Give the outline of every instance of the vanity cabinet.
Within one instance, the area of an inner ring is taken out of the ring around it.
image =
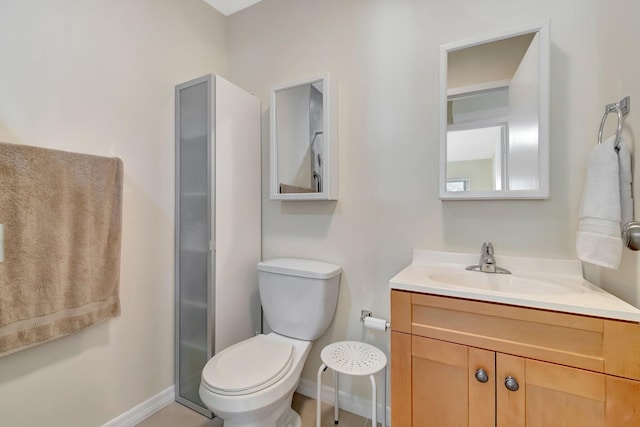
[[[391,340],[391,403],[392,425],[421,427],[426,426],[548,426],[615,427],[640,425],[640,325],[634,323],[492,303],[393,290],[391,294],[392,335]]]

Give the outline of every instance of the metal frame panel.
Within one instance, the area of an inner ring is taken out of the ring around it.
[[[207,84],[207,177],[207,210],[208,234],[212,236],[212,203],[213,197],[212,168],[213,164],[212,155],[213,151],[212,140],[212,75],[207,75],[175,86],[175,231],[175,283],[174,366],[175,396],[176,401],[210,418],[214,415],[207,408],[180,396],[181,383],[180,378],[180,266],[180,213],[181,209],[180,196],[181,183],[180,178],[181,145],[180,130],[180,119],[181,115],[180,94],[182,90],[203,83]],[[212,321],[213,317],[212,312],[213,308],[211,295],[213,275],[212,271],[215,266],[210,251],[207,257],[207,282],[206,286],[207,298],[207,361],[212,357],[215,329]],[[208,249],[211,250],[211,242]]]

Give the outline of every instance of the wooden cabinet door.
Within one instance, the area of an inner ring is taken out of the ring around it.
[[[468,366],[469,396],[469,427],[495,427],[496,407],[496,398],[495,394],[496,380],[496,352],[469,347],[468,352],[469,361]],[[486,382],[483,375],[486,375]]]
[[[496,393],[497,403],[497,426],[556,427],[605,427],[605,375],[579,369],[502,354],[497,354],[496,367],[498,374]],[[512,377],[518,384],[518,391],[512,391],[506,387],[505,382],[506,377]]]
[[[606,396],[605,413],[606,427],[635,427],[640,426],[640,381],[632,380],[611,376],[606,376]]]
[[[494,361],[495,353],[484,350],[475,349],[462,345],[420,337],[412,336],[412,427],[444,426],[451,427],[485,427],[494,426],[495,413],[494,392],[495,388]],[[476,381],[475,372],[480,368],[484,369],[488,377],[486,382]]]
[[[496,413],[496,427],[525,427],[525,388],[526,384],[525,367],[525,358],[497,353],[496,356]],[[511,390],[505,385],[508,378],[512,383],[511,387],[517,387],[517,390]],[[548,426],[555,426],[553,423]]]
[[[411,395],[412,391],[412,361],[411,348],[412,338],[410,334],[395,331],[391,331],[391,358],[390,362],[391,368],[391,425],[396,426],[411,426],[412,420],[412,399]]]

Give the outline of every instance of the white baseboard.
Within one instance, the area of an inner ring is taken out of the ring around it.
[[[171,386],[161,392],[124,413],[103,425],[102,427],[132,427],[141,422],[166,406],[175,400],[175,386]],[[340,391],[339,398],[340,408],[360,416],[371,419],[371,400],[364,399],[354,396],[343,391]],[[296,391],[301,394],[314,399],[317,399],[316,383],[306,379],[301,379],[300,383]],[[335,393],[333,387],[323,386],[321,393],[322,401],[331,404],[334,400]],[[378,402],[378,417],[382,416],[382,402]],[[390,426],[390,409],[387,405],[387,425]]]
[[[175,400],[175,386],[172,385],[154,396],[131,409],[103,425],[102,427],[133,427],[169,404]]]
[[[340,390],[339,395],[339,407],[347,411],[371,420],[371,400],[360,398]],[[317,400],[317,383],[302,378],[296,390],[298,393]],[[329,404],[333,404],[335,393],[333,387],[323,386],[321,392],[322,401]],[[377,415],[379,423],[382,415],[383,403],[378,400]],[[391,426],[390,421],[390,409],[387,405],[386,419],[387,417],[387,426]],[[380,394],[378,398],[381,399]]]

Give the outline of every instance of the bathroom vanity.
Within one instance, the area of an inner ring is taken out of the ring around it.
[[[640,311],[582,279],[579,262],[569,261],[521,259],[513,257],[497,258],[497,262],[513,271],[513,276],[464,271],[464,266],[478,261],[474,255],[415,251],[413,264],[391,279],[391,404],[392,426],[548,426],[615,427],[640,426]]]

